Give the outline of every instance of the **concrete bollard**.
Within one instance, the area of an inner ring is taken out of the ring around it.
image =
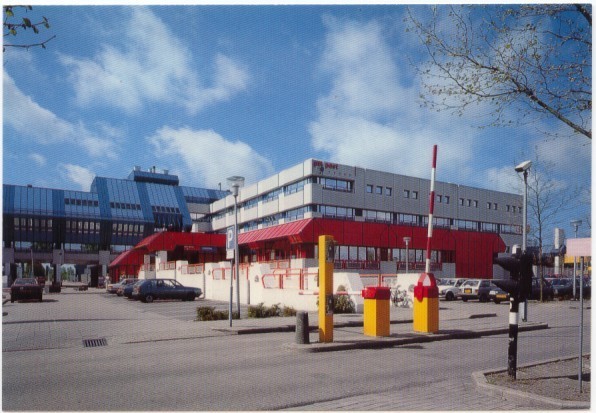
[[[310,344],[309,339],[309,327],[308,312],[301,311],[296,313],[296,344]]]

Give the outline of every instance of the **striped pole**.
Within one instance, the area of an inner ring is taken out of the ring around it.
[[[435,198],[435,192],[434,188],[435,182],[436,169],[437,149],[437,145],[433,145],[433,155],[431,175],[430,189],[429,202],[429,209],[428,232],[427,236],[426,259],[426,263],[425,272],[430,274],[431,252],[431,244],[433,224],[433,218]]]

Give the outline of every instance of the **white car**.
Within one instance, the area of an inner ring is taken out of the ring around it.
[[[438,280],[437,284],[439,292],[439,298],[443,298],[447,301],[451,301],[456,299],[459,292],[459,287],[467,280],[464,278],[446,278]]]

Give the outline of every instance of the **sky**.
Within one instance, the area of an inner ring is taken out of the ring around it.
[[[571,134],[564,125],[547,120],[522,126],[480,128],[490,123],[488,107],[473,107],[463,116],[433,111],[421,105],[422,81],[414,68],[429,58],[413,33],[405,28],[406,5],[327,5],[308,5],[54,6],[34,5],[30,18],[48,17],[51,27],[34,37],[37,41],[56,35],[44,48],[5,48],[3,59],[3,183],[88,191],[95,175],[125,179],[136,164],[146,170],[153,166],[179,176],[181,185],[225,189],[227,176],[244,175],[247,185],[311,158],[430,179],[432,146],[438,145],[436,180],[520,194],[520,180],[513,167],[525,159],[539,158],[553,162],[552,177],[562,188],[584,187],[582,199],[555,222],[571,236],[570,218],[584,219],[579,235],[587,236],[591,201],[591,140]],[[557,130],[568,137],[552,140],[544,131]],[[410,6],[423,15],[428,9],[427,5]]]

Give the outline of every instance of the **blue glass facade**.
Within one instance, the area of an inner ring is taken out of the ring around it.
[[[181,187],[177,176],[153,171],[141,171],[135,168],[127,179],[95,177],[89,192],[42,188],[3,184],[3,242],[5,247],[26,248],[42,251],[57,249],[92,251],[107,250],[122,250],[134,245],[157,230],[166,229],[181,231],[191,231],[192,222],[187,203],[208,204],[225,196],[228,192],[201,188]]]

